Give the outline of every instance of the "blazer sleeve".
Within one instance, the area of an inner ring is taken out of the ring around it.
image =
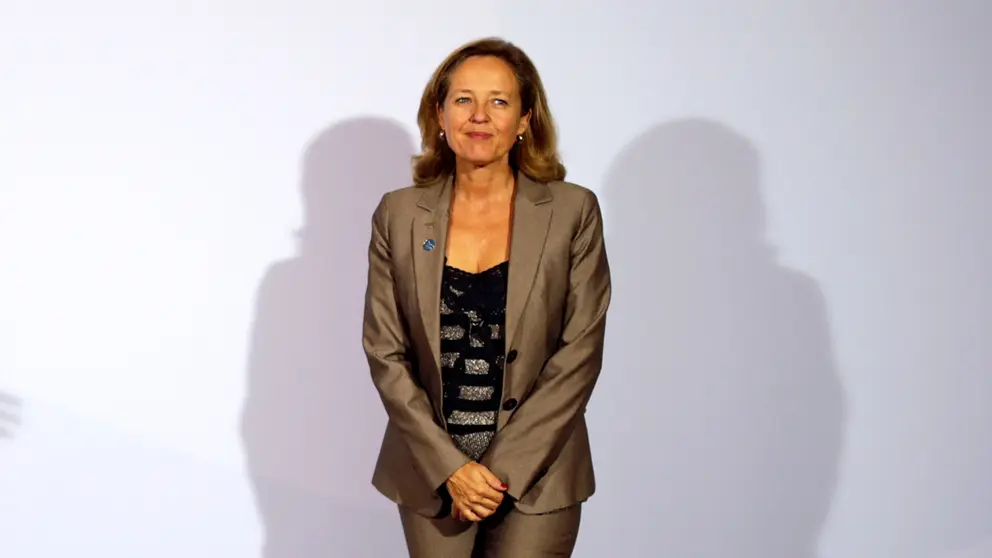
[[[456,447],[448,433],[435,422],[432,405],[426,392],[415,377],[413,366],[409,359],[411,347],[397,300],[388,232],[388,193],[382,198],[373,215],[368,259],[369,263],[363,325],[363,345],[369,365],[372,379],[383,403],[389,419],[398,429],[410,450],[415,466],[435,490],[442,486],[455,471],[471,460]]]
[[[482,459],[482,463],[508,485],[508,493],[517,500],[542,476],[556,459],[574,430],[577,420],[584,411],[601,370],[607,310],[611,299],[611,280],[603,233],[601,212],[596,194],[589,192],[583,208],[580,226],[571,244],[571,261],[569,275],[569,288],[559,349],[548,360],[527,397],[522,401],[510,420],[497,434]]]

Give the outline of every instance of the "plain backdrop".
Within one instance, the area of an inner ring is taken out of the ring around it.
[[[23,0],[0,0],[0,556],[52,558],[81,553],[108,558],[302,558],[403,556],[402,536],[395,509],[368,484],[385,420],[359,344],[370,214],[382,193],[409,184],[408,158],[420,145],[414,118],[423,86],[442,57],[468,39],[499,34],[523,46],[540,68],[559,127],[569,179],[597,191],[602,201],[615,288],[602,378],[588,411],[599,490],[586,506],[576,557],[769,558],[974,558],[991,556],[992,524],[992,148],[992,8],[983,0],[822,1],[753,0],[418,2]]]

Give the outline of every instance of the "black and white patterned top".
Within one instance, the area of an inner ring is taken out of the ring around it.
[[[495,433],[501,393],[505,346],[504,331],[508,261],[478,273],[472,273],[446,265],[443,271],[440,314],[442,379],[444,388],[443,412],[451,435],[457,447],[473,460],[478,460],[486,450]]]

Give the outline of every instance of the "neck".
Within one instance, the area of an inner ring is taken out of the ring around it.
[[[455,195],[467,200],[482,200],[508,196],[513,189],[515,178],[512,168],[506,164],[481,167],[457,168],[455,178]]]

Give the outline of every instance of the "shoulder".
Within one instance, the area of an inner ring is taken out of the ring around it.
[[[562,180],[544,183],[551,192],[552,196],[565,202],[573,202],[588,203],[596,201],[596,193],[582,185]]]
[[[417,203],[428,190],[429,188],[425,186],[410,185],[388,191],[382,195],[382,199],[380,203],[388,204],[391,211],[399,211],[404,208],[415,207]]]
[[[413,213],[418,203],[429,189],[424,186],[411,185],[385,192],[382,196],[375,210],[375,217],[384,220],[392,220],[398,217],[402,217]]]
[[[557,211],[561,209],[574,214],[579,219],[599,218],[600,211],[598,196],[594,191],[584,186],[575,183],[564,181],[555,181],[544,184],[549,190]]]
[[[430,188],[430,186],[411,185],[391,190],[385,193],[383,198],[389,200],[390,205],[405,206],[415,206],[421,198]]]

